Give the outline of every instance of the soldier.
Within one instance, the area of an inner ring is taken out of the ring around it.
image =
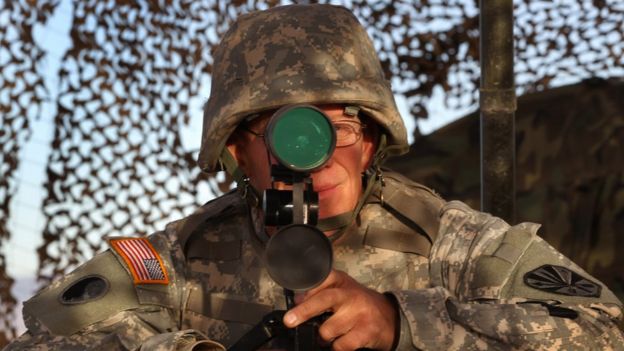
[[[215,52],[211,95],[204,110],[204,132],[198,164],[207,172],[226,168],[238,181],[238,189],[208,203],[193,214],[146,238],[110,238],[111,250],[100,254],[72,273],[41,291],[23,306],[27,331],[6,350],[40,349],[171,350],[223,349],[217,342],[230,346],[272,309],[285,309],[283,291],[267,274],[261,254],[274,228],[265,227],[258,193],[273,187],[268,166],[276,161],[266,148],[265,127],[275,110],[297,104],[313,104],[327,115],[336,129],[336,150],[327,164],[312,174],[314,189],[319,193],[320,227],[331,239],[334,252],[334,269],[320,285],[296,297],[298,304],[284,316],[284,323],[290,328],[326,311],[334,312],[318,331],[334,350],[352,350],[364,347],[377,350],[552,349],[624,349],[624,339],[614,323],[621,317],[622,305],[609,289],[537,237],[538,224],[525,223],[512,226],[497,218],[471,209],[458,201],[446,202],[429,189],[380,167],[385,157],[407,152],[406,131],[372,45],[363,27],[347,9],[328,5],[290,5],[241,16],[228,31]]]

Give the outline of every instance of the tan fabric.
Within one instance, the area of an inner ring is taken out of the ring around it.
[[[621,305],[604,285],[598,298],[560,295],[525,286],[521,278],[527,271],[543,264],[556,264],[566,267],[593,281],[597,281],[535,236],[536,224],[522,224],[511,227],[501,220],[469,208],[458,202],[445,203],[423,186],[404,182],[402,191],[421,203],[428,203],[427,213],[439,213],[439,230],[428,255],[415,253],[410,247],[411,238],[391,248],[380,240],[366,239],[372,228],[381,233],[383,228],[401,231],[401,236],[389,235],[390,243],[408,235],[422,235],[421,226],[382,204],[379,193],[364,206],[356,223],[334,244],[335,268],[346,272],[363,285],[381,292],[390,292],[398,299],[402,321],[399,344],[401,349],[446,350],[548,350],[552,349],[607,350],[624,350],[624,338],[613,322],[621,317]],[[149,239],[161,256],[171,279],[169,286],[132,285],[131,276],[124,269],[120,271],[136,294],[138,306],[120,310],[67,336],[58,335],[41,323],[36,311],[25,317],[29,331],[9,346],[8,350],[22,350],[37,345],[43,349],[87,349],[132,350],[138,349],[181,350],[207,338],[229,347],[256,323],[265,311],[285,308],[281,288],[272,281],[264,269],[262,259],[263,240],[255,232],[256,225],[243,199],[233,192],[211,202],[187,219],[170,224],[164,232],[153,234]],[[198,246],[226,247],[229,253],[217,253],[214,249],[200,250]],[[397,178],[388,177],[388,182],[395,182]]]
[[[23,314],[35,318],[44,326],[54,334],[67,336],[75,333],[86,326],[98,322],[107,318],[121,310],[131,309],[139,306],[138,300],[132,284],[128,284],[129,277],[112,253],[106,252],[93,258],[89,263],[82,266],[64,279],[54,283],[44,289],[24,304]],[[69,304],[62,303],[60,295],[82,278],[90,276],[100,278],[108,284],[108,291],[104,296],[94,299],[89,299],[81,303]]]

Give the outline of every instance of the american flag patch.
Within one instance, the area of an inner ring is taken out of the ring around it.
[[[123,258],[130,270],[133,276],[135,284],[169,284],[169,278],[159,255],[149,241],[145,238],[120,238],[118,239],[112,239],[109,241],[112,248]]]

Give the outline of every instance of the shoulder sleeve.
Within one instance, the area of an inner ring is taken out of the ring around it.
[[[36,320],[40,326],[48,330],[53,334],[67,336],[73,334],[87,326],[107,318],[121,311],[135,309],[140,306],[132,281],[120,263],[111,251],[106,251],[98,255],[71,273],[43,289],[24,304],[23,313],[29,321]]]
[[[520,299],[561,303],[600,304],[621,308],[622,304],[606,286],[556,250],[537,235],[538,224],[526,223],[510,226],[502,220],[482,212],[473,210],[461,203],[451,202],[442,209],[441,220],[440,239],[433,245],[431,256],[431,273],[434,284],[445,287],[458,299],[468,301],[492,299]],[[612,309],[608,308],[604,312],[611,313]],[[618,312],[613,318],[620,317]]]
[[[397,173],[391,172],[384,172],[382,191],[378,193],[374,192],[372,198],[383,206],[390,209],[401,217],[406,219],[417,227],[418,231],[427,236],[430,241],[434,242],[439,231],[439,213],[445,202],[442,198],[431,189],[425,186],[415,182]]]
[[[473,210],[460,202],[450,202],[442,208],[439,235],[432,248],[430,263],[432,288],[423,290],[394,292],[401,308],[402,319],[409,328],[409,332],[402,332],[410,337],[409,343],[403,337],[401,342],[423,350],[447,349],[578,349],[583,350],[606,349],[624,350],[624,338],[615,323],[621,316],[622,304],[608,288],[536,236],[538,225],[526,222],[512,227],[498,218]]]
[[[196,343],[211,345],[203,334],[195,331],[178,331],[180,292],[184,283],[182,274],[176,274],[179,265],[171,254],[172,244],[163,233],[158,233],[140,241],[150,247],[152,251],[136,246],[127,246],[129,251],[124,251],[121,246],[136,243],[135,239],[116,239],[112,249],[99,254],[76,270],[43,289],[24,304],[23,314],[28,331],[8,346],[7,350],[19,350],[41,348],[52,350],[79,349],[133,350],[138,349],[153,349],[148,346],[159,344],[159,350],[182,350]]]

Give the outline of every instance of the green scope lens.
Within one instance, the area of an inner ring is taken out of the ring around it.
[[[329,159],[333,153],[336,143],[336,136],[334,128],[329,118],[318,108],[308,105],[298,105],[285,107],[277,111],[268,124],[266,135],[269,148],[274,157],[284,166],[292,170],[302,172],[310,172],[323,166]]]

